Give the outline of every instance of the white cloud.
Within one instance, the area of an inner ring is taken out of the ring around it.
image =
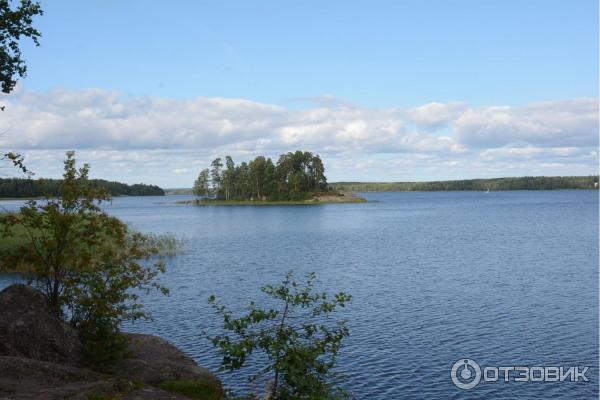
[[[460,102],[452,102],[447,104],[435,102],[412,108],[411,108],[406,111],[407,118],[411,121],[416,124],[418,128],[428,131],[436,130],[447,126],[458,117],[467,110],[467,105]]]
[[[176,169],[172,169],[172,173],[176,175],[184,175],[188,173],[190,171],[186,168],[174,168]]]
[[[519,107],[486,107],[468,110],[455,120],[454,125],[457,140],[466,145],[479,148],[491,148],[507,146],[516,146],[531,145],[545,147],[567,146],[588,147],[598,147],[598,99],[582,98],[578,99],[539,103]]]
[[[78,91],[57,90],[42,94],[23,92],[11,99],[0,123],[0,128],[8,132],[0,144],[21,149],[62,149],[66,148],[119,150],[132,149],[216,149],[225,147],[240,151],[278,150],[283,151],[299,146],[319,148],[326,152],[381,152],[450,151],[453,144],[450,138],[433,136],[406,129],[401,110],[393,109],[378,110],[343,106],[330,108],[324,107],[305,110],[290,110],[277,106],[238,99],[200,98],[189,100],[175,100],[156,98],[143,98],[124,99],[114,92],[95,89]]]
[[[538,103],[518,107],[500,106],[470,108],[464,103],[431,103],[406,109],[398,108],[376,109],[360,107],[326,96],[313,108],[296,110],[242,99],[204,98],[181,100],[146,97],[127,98],[117,92],[98,89],[78,90],[55,90],[39,94],[18,89],[13,95],[2,97],[7,108],[0,117],[0,148],[22,151],[44,175],[59,173],[64,150],[74,149],[95,167],[98,174],[117,179],[158,183],[167,186],[189,186],[189,180],[216,155],[230,154],[240,161],[262,153],[274,157],[286,151],[305,149],[321,154],[326,160],[331,180],[349,180],[434,179],[492,174],[534,173],[542,165],[553,166],[548,170],[572,174],[595,173],[598,159],[598,100],[586,98]]]

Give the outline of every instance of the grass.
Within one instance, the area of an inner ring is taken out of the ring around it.
[[[180,394],[193,399],[206,400],[219,400],[223,399],[223,394],[221,389],[216,384],[209,384],[192,380],[172,380],[163,382],[159,387],[163,390]]]
[[[165,257],[172,257],[178,254],[184,247],[184,240],[175,236],[176,235],[169,233],[157,235],[155,234],[149,234],[150,239],[153,244],[158,250],[158,255]]]
[[[4,225],[3,220],[9,213],[0,213],[0,272],[7,272],[26,273],[31,271],[31,267],[24,264],[18,265],[3,265],[2,260],[7,259],[10,255],[15,253],[21,246],[31,243],[30,237],[26,229],[21,225],[17,224],[12,226],[10,236],[3,236]],[[172,257],[178,254],[184,248],[184,241],[172,234],[160,234],[162,235],[149,234],[150,241],[149,245],[156,247],[158,251],[157,255],[163,257]],[[111,245],[108,239],[105,245]],[[39,232],[33,231],[34,236]]]
[[[7,213],[0,214],[0,271],[13,272],[25,272],[29,269],[24,265],[20,265],[8,267],[3,266],[1,260],[5,258],[16,251],[19,247],[28,242],[29,235],[24,227],[17,225],[12,227],[10,236],[5,237],[2,233],[4,226],[3,220]]]

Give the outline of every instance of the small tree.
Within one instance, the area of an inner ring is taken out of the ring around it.
[[[225,170],[223,172],[223,183],[225,191],[225,200],[229,200],[231,197],[233,189],[233,183],[235,179],[235,164],[231,156],[226,156]]]
[[[221,197],[222,175],[221,170],[223,166],[221,158],[215,158],[211,164],[212,168],[210,171],[212,185],[215,195],[219,198]]]
[[[100,207],[100,203],[110,199],[105,189],[94,187],[88,179],[89,168],[87,164],[77,170],[73,152],[68,152],[64,165],[63,181],[60,196],[56,198],[48,198],[43,202],[32,200],[20,209],[20,213],[7,215],[4,219],[3,237],[19,238],[21,243],[13,253],[8,255],[2,265],[20,265],[30,279],[46,296],[56,315],[65,318],[79,331],[85,347],[94,361],[110,361],[121,349],[118,332],[122,321],[147,317],[138,301],[138,292],[159,289],[164,293],[168,291],[154,280],[164,269],[164,264],[159,256],[153,264],[150,259],[159,255],[160,247],[154,238],[130,231],[126,224],[104,212]]]
[[[200,197],[207,197],[210,195],[209,178],[209,170],[204,168],[199,174],[198,178],[194,181],[193,191],[194,195]]]
[[[254,380],[265,374],[271,374],[272,380],[269,387],[268,398],[281,400],[296,399],[318,400],[348,398],[349,396],[344,390],[335,387],[332,370],[336,364],[336,358],[343,340],[349,333],[345,320],[334,322],[326,318],[339,307],[343,307],[351,300],[351,296],[342,292],[336,294],[331,298],[325,293],[314,292],[315,273],[309,274],[305,283],[301,285],[294,281],[292,273],[288,273],[283,281],[277,286],[268,285],[262,288],[262,292],[274,299],[279,308],[259,309],[254,302],[250,303],[248,313],[236,320],[224,305],[219,304],[214,296],[209,297],[209,302],[224,319],[224,328],[231,333],[211,338],[223,356],[222,370],[235,370],[243,367],[248,357],[256,350],[265,354],[267,359],[266,363],[259,373],[249,379]]]

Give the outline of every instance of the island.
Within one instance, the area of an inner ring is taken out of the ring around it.
[[[195,181],[193,187],[193,193],[197,198],[191,201],[183,201],[178,203],[198,205],[311,205],[333,203],[358,203],[367,201],[349,192],[332,189],[327,183],[324,164],[319,156],[307,151],[297,151],[281,155],[275,164],[269,157],[259,156],[248,162],[244,161],[237,166],[231,156],[226,156],[224,161],[220,157],[213,160],[210,167],[202,170]]]

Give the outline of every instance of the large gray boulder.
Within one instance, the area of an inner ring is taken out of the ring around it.
[[[73,366],[81,364],[81,343],[76,332],[54,315],[44,295],[37,290],[29,286],[21,284],[16,284],[8,287],[0,292],[0,356],[21,357]]]

